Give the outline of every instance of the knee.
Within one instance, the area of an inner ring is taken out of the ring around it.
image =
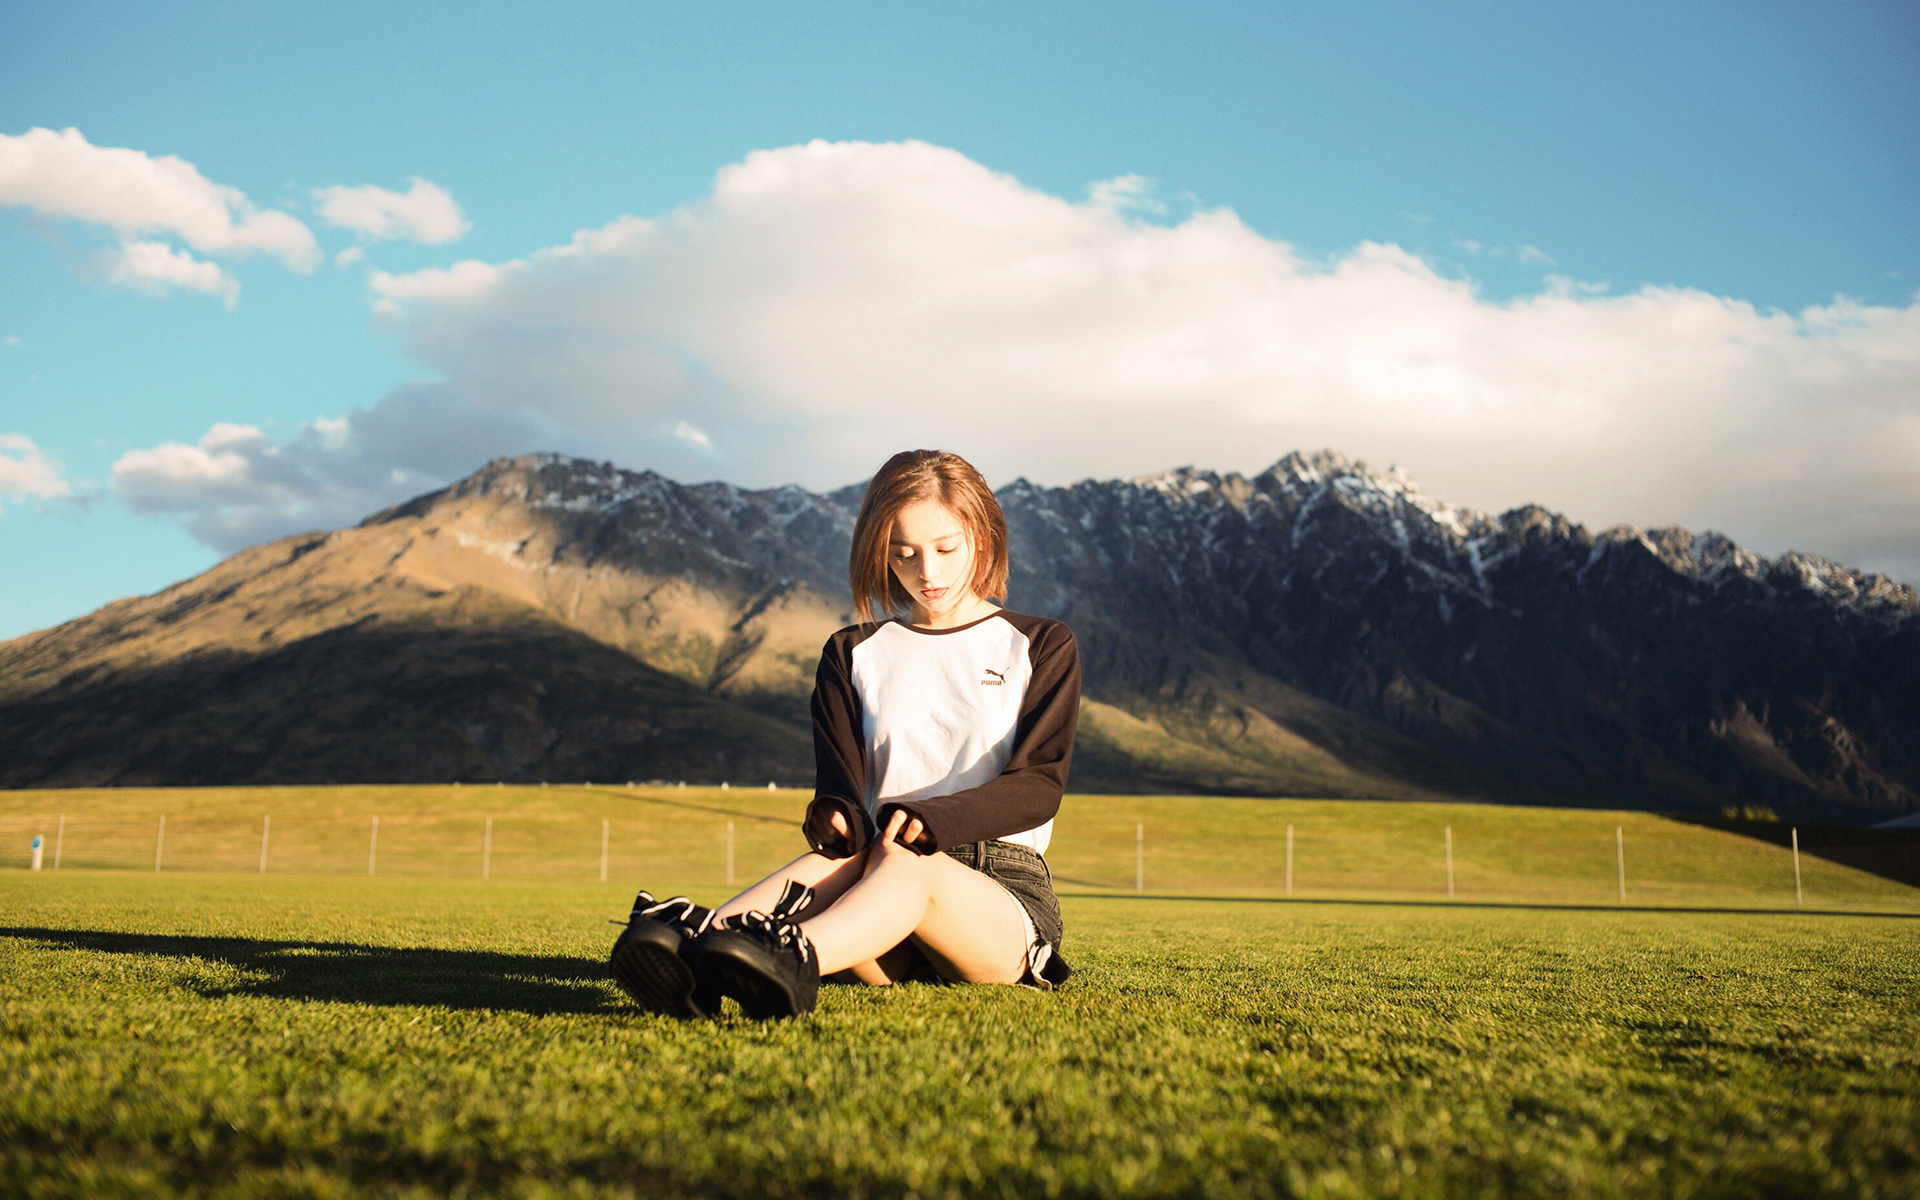
[[[933,868],[933,856],[921,854],[897,843],[874,845],[865,852],[866,860],[863,876],[870,875],[883,868],[896,877],[906,875],[921,877],[929,875]]]

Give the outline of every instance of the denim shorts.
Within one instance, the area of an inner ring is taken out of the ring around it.
[[[965,866],[982,872],[1006,889],[1023,907],[1034,937],[1028,953],[1028,970],[1020,982],[1044,990],[1051,990],[1068,979],[1072,971],[1059,952],[1063,937],[1063,923],[1059,904],[1052,887],[1050,872],[1043,857],[1030,849],[994,839],[948,848],[945,853]],[[925,978],[933,965],[916,948],[909,978]]]

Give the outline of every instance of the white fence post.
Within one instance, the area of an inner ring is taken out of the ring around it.
[[[61,813],[57,827],[53,869],[57,872],[60,868],[64,833],[64,814]]]
[[[1450,825],[1445,830],[1446,862],[1447,898],[1452,901],[1455,897],[1455,889],[1453,855],[1453,842]]]
[[[165,817],[162,813],[159,818],[158,831],[156,842],[155,872],[159,872],[161,868],[162,854],[164,839]]]
[[[493,826],[493,819],[489,816],[485,821],[485,830],[483,844],[483,854],[482,875],[483,879],[490,879],[490,867],[491,845]]]
[[[603,819],[603,833],[601,850],[600,873],[600,882],[604,883],[608,881],[608,869],[610,834],[610,819]]]
[[[1794,873],[1796,892],[1796,907],[1803,907],[1803,897],[1797,833],[1797,827],[1793,827],[1791,833]]]
[[[1626,901],[1626,889],[1624,867],[1624,851],[1623,830],[1622,826],[1616,826],[1616,848],[1619,900],[1623,905]]]
[[[35,834],[31,842],[30,870],[37,872],[41,870],[44,851],[44,839],[42,835]]]
[[[379,825],[379,819],[377,815],[372,817],[369,854],[368,873],[371,878],[375,873],[375,859],[377,848],[377,841]]]
[[[270,831],[270,813],[263,816],[263,828],[259,869],[259,873],[264,876],[267,870],[268,851]]]
[[[1144,822],[1136,822],[1136,893],[1144,892]]]
[[[1289,896],[1293,895],[1294,885],[1294,827],[1291,823],[1286,828],[1285,879],[1285,894]]]

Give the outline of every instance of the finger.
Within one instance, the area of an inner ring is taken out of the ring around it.
[[[908,820],[908,816],[904,810],[896,809],[890,816],[885,833],[886,837],[891,838],[897,837],[900,831]]]
[[[903,843],[911,847],[917,845],[920,841],[924,832],[924,827],[921,821],[916,818],[908,822],[902,833],[901,839]]]
[[[836,811],[830,814],[829,823],[834,832],[843,837],[850,837],[850,829],[846,817],[843,813]]]

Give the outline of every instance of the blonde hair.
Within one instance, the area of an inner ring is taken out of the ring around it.
[[[946,451],[912,450],[893,455],[872,478],[862,500],[853,535],[848,574],[856,619],[865,625],[896,611],[911,609],[912,597],[888,568],[889,541],[897,515],[911,505],[930,500],[938,502],[958,519],[974,553],[969,588],[976,596],[1001,601],[1005,600],[1008,567],[1006,523],[996,498],[978,471],[962,457]]]

